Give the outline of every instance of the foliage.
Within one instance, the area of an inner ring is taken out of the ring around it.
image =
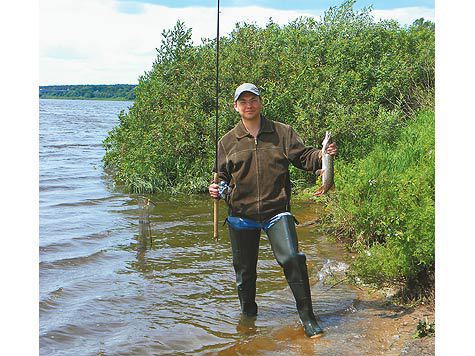
[[[106,166],[114,169],[116,181],[137,192],[148,192],[156,190],[170,191],[197,191],[208,185],[213,158],[211,154],[214,144],[211,136],[213,124],[212,65],[213,52],[211,47],[201,49],[191,46],[191,30],[186,30],[183,24],[179,22],[174,29],[163,33],[164,39],[161,47],[157,50],[158,54],[152,70],[141,77],[136,92],[136,99],[128,114],[121,113],[119,126],[113,129],[104,143],[107,152],[105,158]],[[203,65],[209,68],[199,68]]]
[[[416,328],[416,332],[414,333],[413,338],[420,338],[428,336],[432,336],[435,335],[435,323],[429,323],[427,319],[427,318],[424,320],[419,320],[418,324]]]
[[[281,27],[270,19],[264,28],[248,23],[238,23],[231,34],[220,39],[219,112],[219,137],[233,127],[239,118],[231,106],[234,89],[243,82],[254,82],[262,89],[265,116],[292,125],[307,144],[319,145],[326,130],[331,130],[339,144],[341,161],[349,162],[362,157],[377,143],[395,141],[410,114],[421,106],[433,102],[434,72],[434,29],[431,23],[420,20],[406,28],[393,21],[374,22],[368,9],[353,11],[354,1],[347,1],[342,6],[329,9],[321,20],[310,18],[299,18]],[[119,124],[105,141],[106,154],[104,158],[105,166],[112,170],[116,182],[133,191],[205,191],[209,181],[214,160],[215,78],[215,40],[204,39],[197,47],[191,43],[191,30],[179,21],[174,28],[162,33],[162,42],[151,70],[140,77],[139,84],[135,90],[136,100],[129,112],[121,115]],[[313,175],[292,169],[292,182],[300,188],[309,182]]]
[[[134,89],[137,85],[119,84],[112,85],[63,85],[41,86],[39,88],[39,97],[46,99],[93,99],[116,100],[128,100],[133,101],[135,98]]]
[[[435,142],[434,113],[425,111],[415,116],[403,131],[394,144],[379,144],[366,157],[351,163],[338,162],[335,169],[338,173],[335,178],[335,183],[338,188],[330,200],[328,208],[335,228],[349,239],[354,249],[359,252],[352,270],[365,281],[379,286],[387,284],[397,284],[405,288],[410,292],[424,290],[433,283],[433,276],[435,256],[434,237],[435,201]]]

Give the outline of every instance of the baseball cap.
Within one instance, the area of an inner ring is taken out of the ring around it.
[[[234,99],[234,101],[237,101],[240,95],[244,92],[250,92],[258,96],[260,96],[260,92],[258,88],[253,84],[249,83],[244,83],[237,87],[237,88],[235,92]]]

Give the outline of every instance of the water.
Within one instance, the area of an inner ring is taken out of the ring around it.
[[[225,228],[221,227],[221,239],[216,243],[212,236],[212,204],[207,197],[174,197],[159,195],[150,197],[154,203],[146,208],[143,196],[122,193],[114,188],[110,179],[103,171],[101,162],[104,152],[102,141],[118,122],[117,114],[131,106],[131,102],[40,100],[40,230],[39,271],[40,355],[99,355],[204,354],[313,354],[347,354],[371,352],[371,342],[360,337],[360,325],[376,307],[360,302],[358,291],[340,282],[349,257],[341,247],[316,233],[312,226],[298,228],[301,251],[306,252],[315,310],[327,335],[318,343],[305,337],[299,323],[293,300],[280,268],[274,260],[268,241],[263,236],[258,267],[258,292],[259,316],[254,325],[240,324],[239,305],[235,290],[230,248]],[[302,221],[312,220],[318,212],[313,204],[295,205],[294,214]],[[221,221],[225,212],[224,206],[221,210]]]

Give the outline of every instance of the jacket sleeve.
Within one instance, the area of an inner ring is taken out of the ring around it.
[[[226,156],[227,156],[223,145],[221,141],[219,141],[218,146],[217,168],[216,166],[216,162],[215,162],[213,170],[213,172],[218,173],[218,180],[220,181],[224,181],[229,184],[231,180],[231,175],[229,171],[228,170],[228,166]]]
[[[287,144],[288,146],[287,150],[287,154],[289,161],[296,167],[308,171],[314,172],[322,168],[322,156],[321,149],[317,149],[309,146],[305,146],[304,142],[302,140],[296,132],[290,127],[289,128]]]

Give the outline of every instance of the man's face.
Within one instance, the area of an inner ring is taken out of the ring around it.
[[[262,107],[262,102],[259,96],[249,92],[245,92],[240,95],[238,99],[234,104],[235,109],[240,115],[243,119],[248,120],[260,119],[260,114]]]

